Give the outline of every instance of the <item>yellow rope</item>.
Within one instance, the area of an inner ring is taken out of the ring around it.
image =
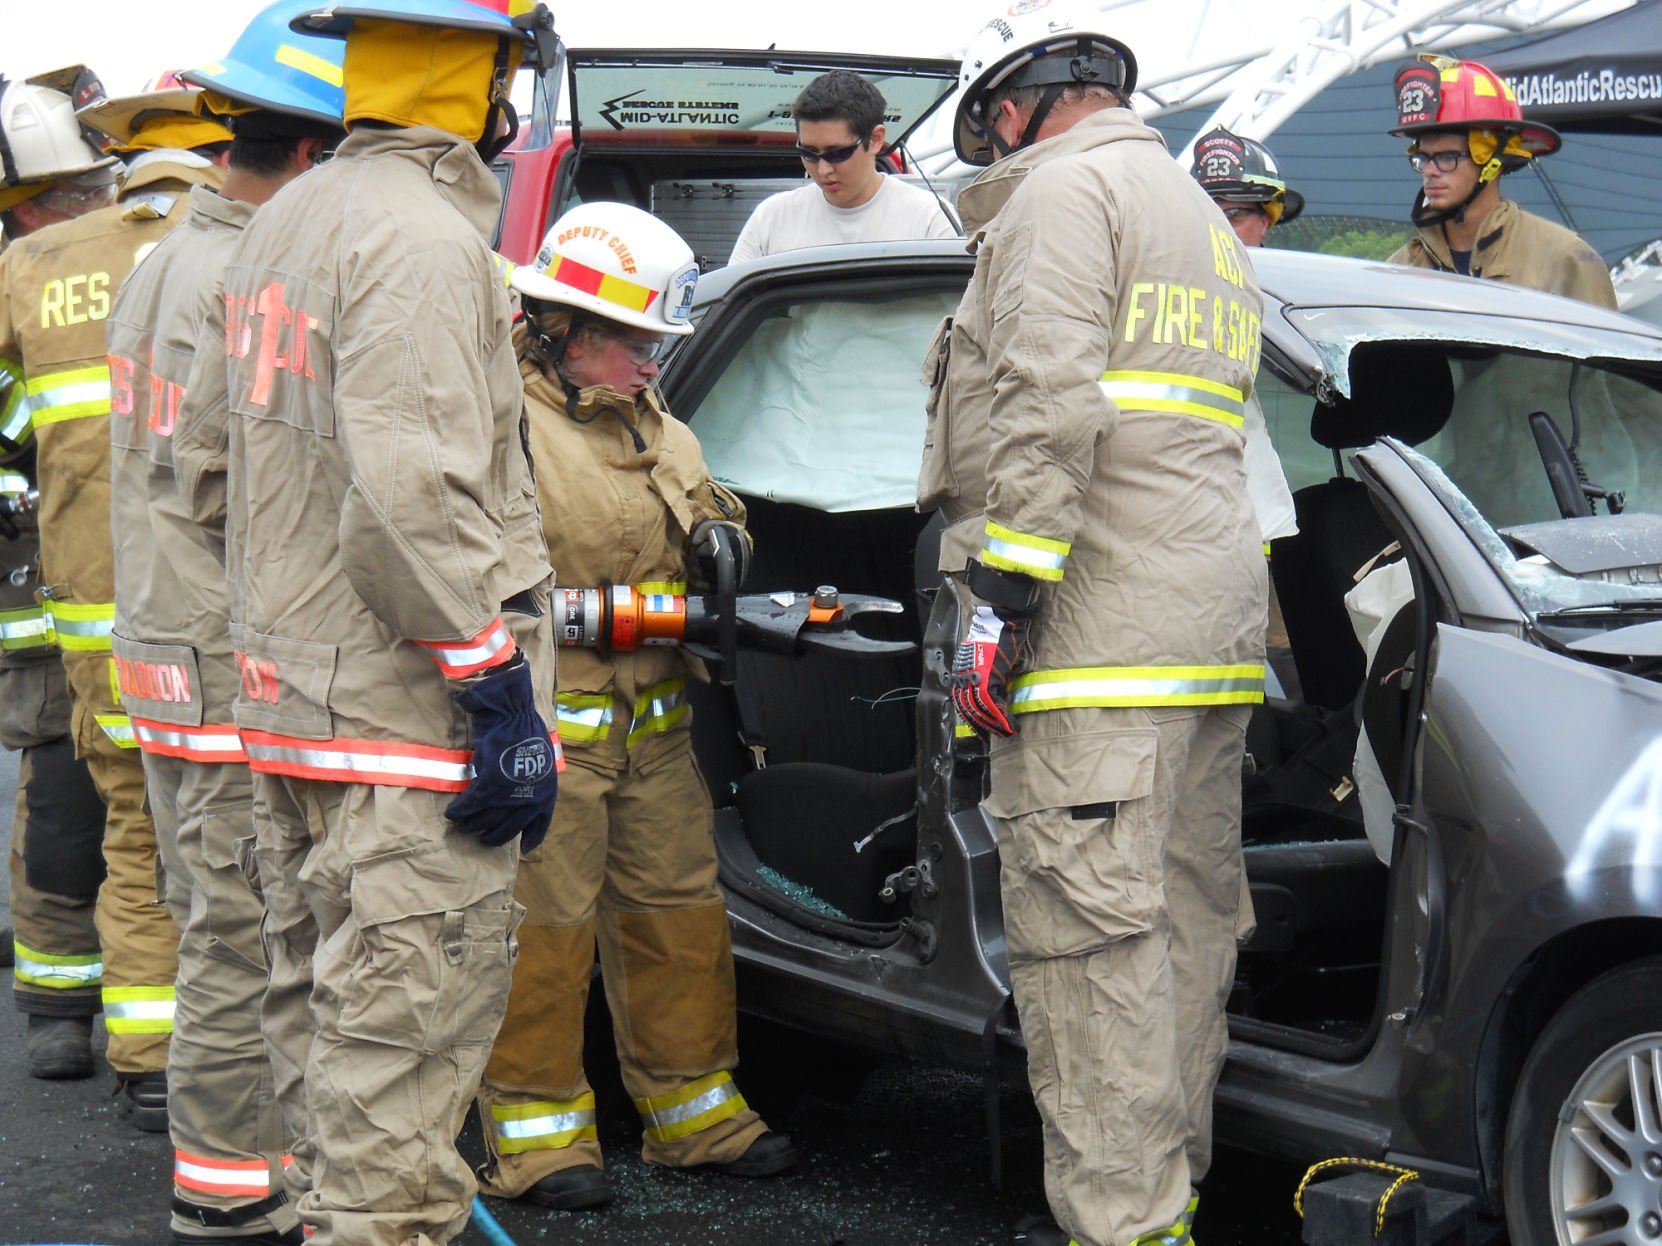
[[[1420,1179],[1420,1174],[1415,1170],[1378,1161],[1352,1157],[1340,1157],[1319,1162],[1308,1169],[1301,1180],[1294,1196],[1294,1207],[1300,1218],[1304,1217],[1303,1198],[1306,1189],[1312,1180],[1324,1171],[1342,1167],[1351,1167],[1397,1175],[1396,1179],[1381,1197],[1376,1207],[1374,1237],[1382,1236],[1390,1200],[1406,1183]]]

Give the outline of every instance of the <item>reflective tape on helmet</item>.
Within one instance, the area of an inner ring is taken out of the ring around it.
[[[728,1072],[722,1071],[701,1078],[675,1091],[634,1101],[648,1137],[657,1142],[666,1143],[691,1136],[745,1110],[748,1106]]]
[[[102,997],[106,1029],[111,1034],[157,1034],[172,1033],[175,995],[173,986],[140,986],[136,987],[104,987]]]
[[[107,416],[110,411],[110,378],[107,364],[101,364],[30,377],[25,387],[34,428],[73,419],[94,416]]]
[[[0,611],[0,650],[10,651],[45,647],[51,643],[50,624],[41,606],[30,606]]]
[[[471,640],[459,642],[433,642],[417,640],[413,641],[427,651],[447,678],[459,679],[510,660],[517,649],[515,642],[499,616]]]
[[[269,1164],[266,1159],[219,1159],[191,1154],[176,1147],[174,1176],[175,1184],[184,1189],[227,1197],[264,1198],[271,1194]]]
[[[535,1150],[555,1150],[567,1147],[580,1140],[597,1138],[596,1109],[595,1097],[591,1091],[571,1101],[541,1101],[512,1105],[491,1105],[492,1126],[498,1153],[509,1156]]]
[[[556,252],[543,270],[553,281],[638,314],[646,311],[658,296],[659,292],[649,287],[586,265]]]
[[[278,46],[273,59],[278,63],[320,80],[333,87],[344,87],[344,72],[342,66],[295,45],[285,43]]]
[[[1245,396],[1241,390],[1209,379],[1185,374],[1145,371],[1107,371],[1099,380],[1101,391],[1123,409],[1188,414],[1238,428],[1244,427]]]
[[[31,486],[28,478],[20,473],[6,472],[0,472],[0,494],[9,495],[20,495],[26,493]]]
[[[139,748],[139,745],[132,721],[127,714],[94,714],[95,721],[109,739],[119,747],[125,749]]]
[[[108,652],[111,648],[110,638],[115,614],[114,603],[78,603],[48,599],[42,604],[51,639],[67,652]]]
[[[210,724],[194,727],[160,723],[133,715],[131,720],[135,737],[144,752],[162,756],[207,763],[246,763],[248,759],[236,727],[231,724]]]
[[[101,985],[103,965],[100,952],[76,955],[58,955],[32,949],[14,938],[13,944],[15,980],[18,984],[52,990],[72,990]]]
[[[558,693],[556,697],[556,709],[559,732],[563,738],[579,744],[587,744],[608,738],[613,716],[613,700],[609,694],[578,694]]]
[[[1100,667],[1031,671],[1011,680],[1010,712],[1017,714],[1073,707],[1193,706],[1261,703],[1264,698],[1264,667],[1260,664],[1227,665]]]
[[[1071,550],[1071,543],[1018,532],[988,520],[985,527],[986,542],[980,557],[983,564],[997,569],[1021,573],[1037,579],[1058,582],[1063,579],[1065,562]]]
[[[685,719],[690,712],[683,675],[648,687],[636,703],[626,743],[632,746],[647,735],[666,733]]]

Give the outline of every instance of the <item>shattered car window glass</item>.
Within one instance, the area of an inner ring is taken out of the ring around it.
[[[920,365],[937,323],[956,306],[957,293],[947,290],[881,301],[809,301],[792,304],[758,323],[697,408],[695,424],[709,468],[718,481],[743,494],[835,512],[913,506],[924,435],[926,390],[919,379]]]
[[[1405,456],[1508,584],[1524,609],[1534,617],[1589,606],[1654,603],[1662,594],[1662,540],[1647,541],[1636,547],[1630,565],[1577,575],[1548,559],[1507,539],[1437,463],[1426,456],[1405,448]],[[1585,519],[1557,520],[1568,526],[1590,522]]]

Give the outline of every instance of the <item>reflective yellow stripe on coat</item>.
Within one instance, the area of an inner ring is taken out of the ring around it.
[[[1122,409],[1185,414],[1214,421],[1237,429],[1244,428],[1245,396],[1241,390],[1209,379],[1186,374],[1148,371],[1107,371],[1099,380],[1100,389]]]
[[[593,743],[608,738],[613,717],[612,699],[609,694],[590,694],[558,693],[556,699],[556,710],[559,734],[564,741],[577,744]]]
[[[666,733],[685,719],[690,712],[684,677],[678,676],[649,687],[643,692],[634,709],[627,741],[632,746],[647,735]]]
[[[43,609],[38,605],[0,611],[0,650],[18,650],[43,647],[51,643],[50,626]]]
[[[675,1091],[634,1101],[648,1137],[660,1143],[668,1143],[693,1135],[745,1110],[748,1106],[728,1072],[722,1071],[701,1078]]]
[[[985,544],[979,560],[986,566],[1027,575],[1037,579],[1058,582],[1063,579],[1065,562],[1071,550],[1071,543],[1019,532],[988,520],[985,526]]]
[[[115,603],[78,603],[47,599],[43,606],[51,638],[64,650],[70,652],[107,652],[112,648],[110,639],[115,613]]]
[[[597,1138],[595,1097],[591,1092],[570,1101],[543,1101],[512,1105],[492,1105],[491,1113],[497,1151],[504,1156],[540,1149],[562,1149],[580,1140]]]
[[[1252,664],[1229,665],[1100,667],[1032,671],[1020,675],[1011,682],[1010,710],[1016,714],[1075,707],[1193,706],[1261,703],[1264,698],[1264,666]]]
[[[104,987],[102,998],[106,1029],[111,1034],[165,1034],[172,1033],[175,995],[173,986],[134,987]]]
[[[37,429],[43,426],[72,419],[109,415],[111,390],[108,367],[105,363],[28,378],[26,389],[33,427]]]
[[[21,368],[13,361],[0,358],[0,437],[19,446],[27,443],[32,432],[31,406],[26,397],[27,384]]]

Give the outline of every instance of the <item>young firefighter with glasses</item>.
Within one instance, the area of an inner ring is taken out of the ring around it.
[[[1419,232],[1390,258],[1393,262],[1509,282],[1614,308],[1616,300],[1609,272],[1602,258],[1573,231],[1524,211],[1500,194],[1499,178],[1559,149],[1563,140],[1550,126],[1526,121],[1505,81],[1480,63],[1427,55],[1399,70],[1395,80],[1399,124],[1389,132],[1411,139],[1407,157],[1424,181],[1410,217]]]
[[[835,244],[921,238],[958,238],[960,231],[945,205],[935,195],[882,173],[876,165],[887,135],[883,121],[886,104],[880,92],[858,73],[839,69],[819,76],[807,85],[793,103],[799,153],[812,184],[769,197],[755,209],[736,242],[730,260],[735,263],[792,249]]]

